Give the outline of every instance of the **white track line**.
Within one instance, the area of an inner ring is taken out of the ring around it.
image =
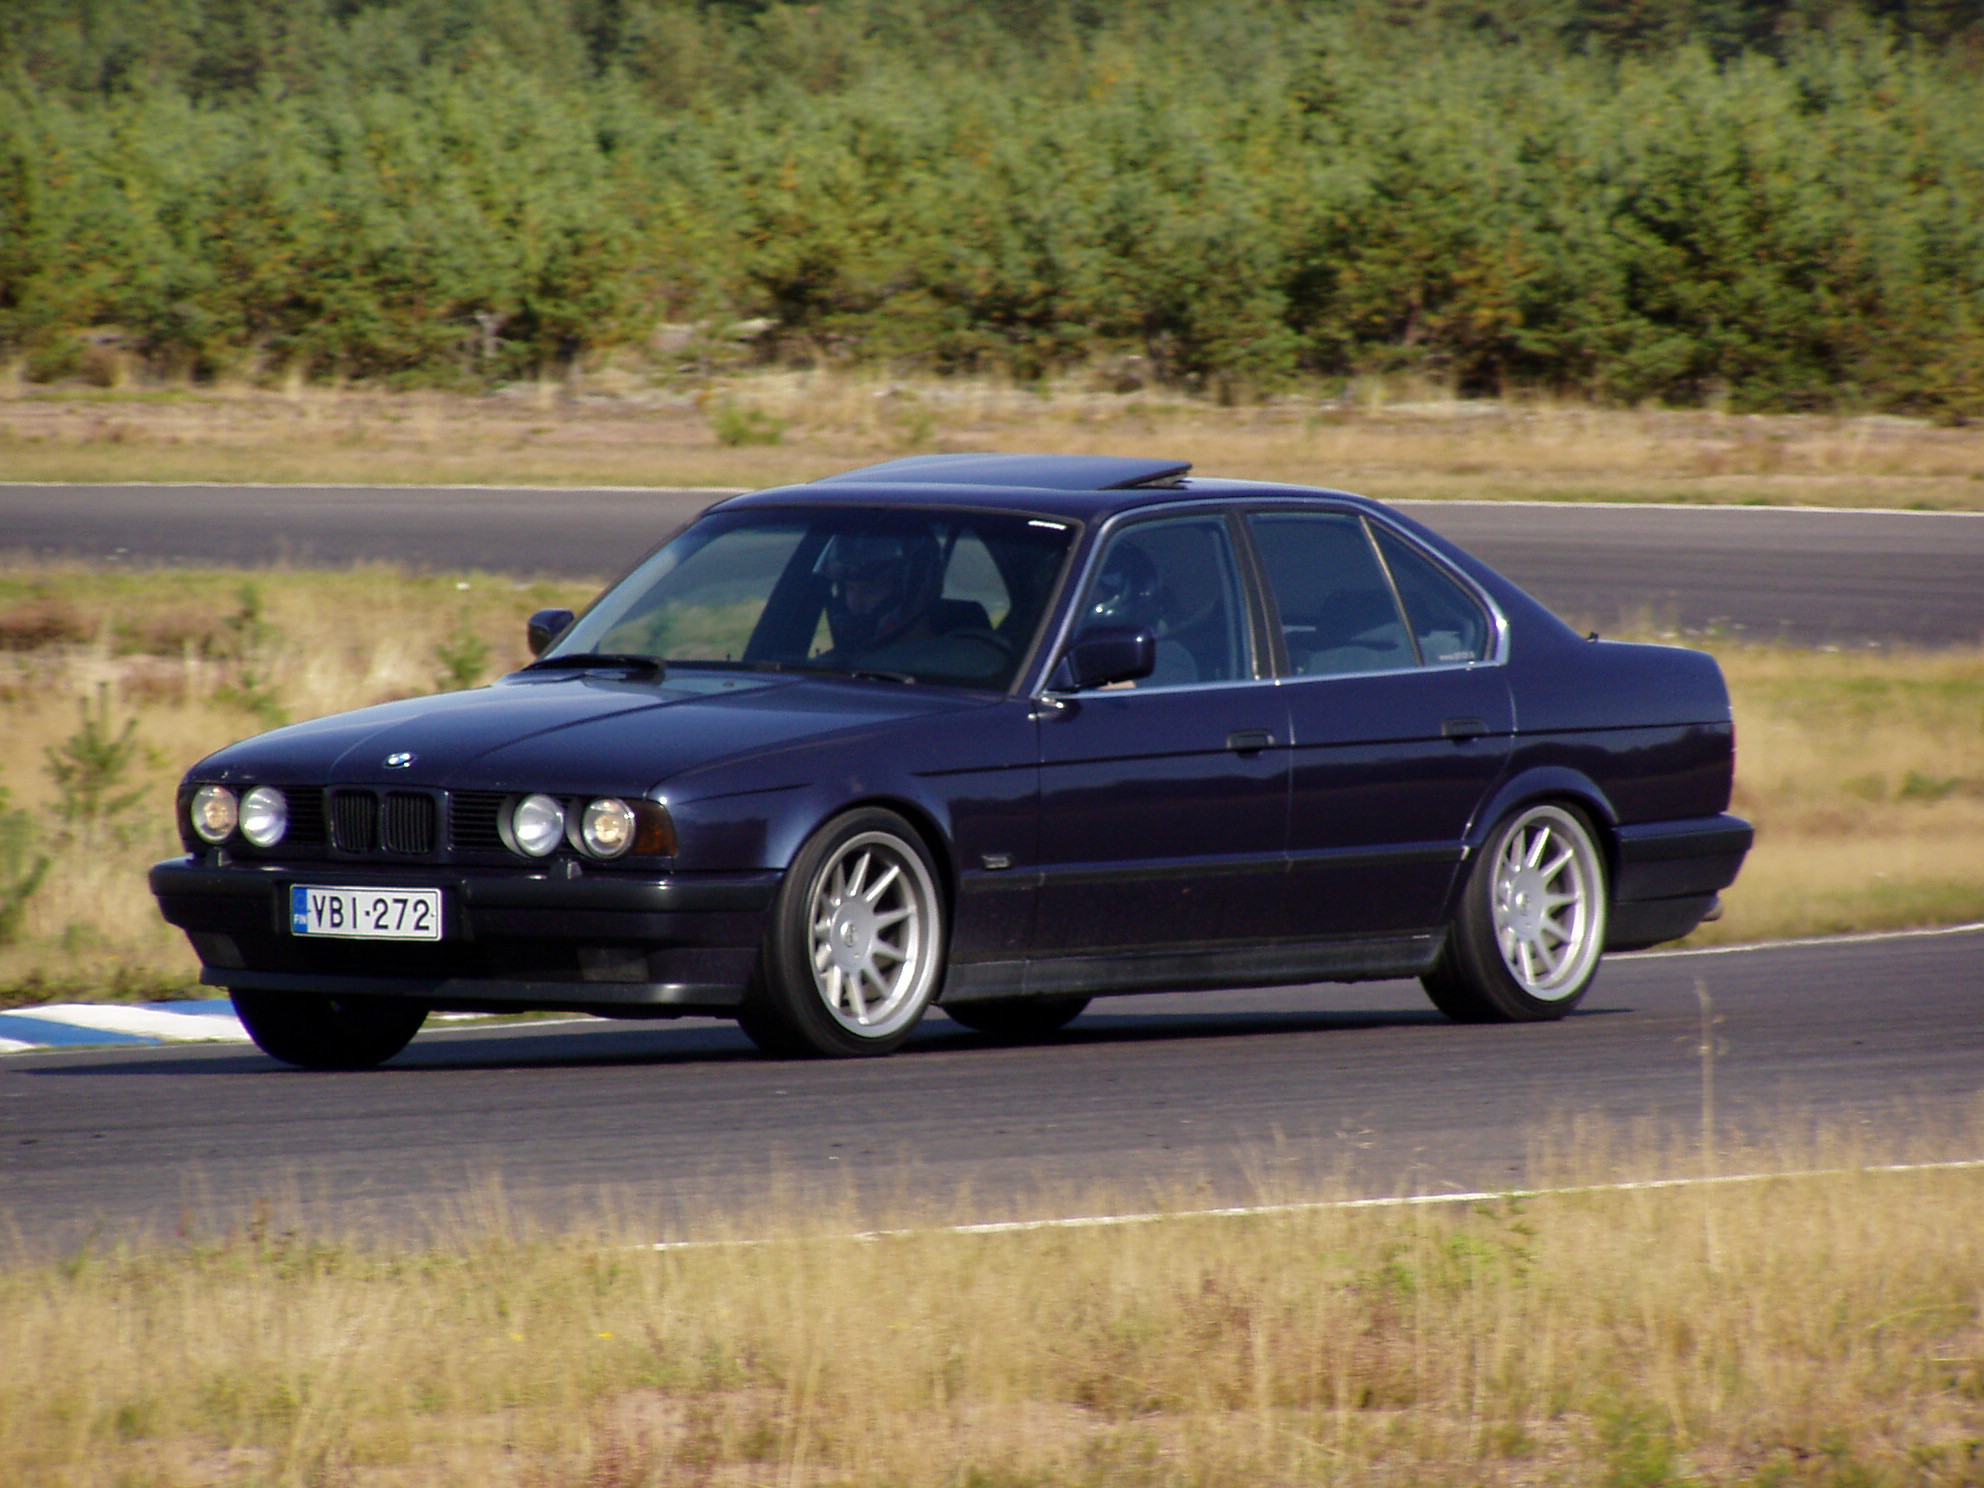
[[[1126,1227],[1187,1220],[1266,1217],[1327,1212],[1486,1203],[1506,1200],[1663,1190],[1843,1176],[1977,1170],[1984,1169],[1984,1158],[1934,1162],[1879,1165],[1861,1168],[1812,1169],[1535,1188],[1213,1208],[1177,1211],[1152,1211],[843,1233],[807,1239],[865,1241],[950,1235],[990,1235],[1057,1230]],[[658,1252],[685,1250],[766,1246],[780,1242],[765,1237],[727,1240],[654,1242],[642,1248]]]
[[[1608,959],[1650,959],[1713,956],[1802,947],[1823,947],[1919,938],[1942,937],[1984,931],[1984,922],[1969,922],[1958,925],[1877,932],[1847,933],[1829,936],[1808,937],[1720,946],[1614,953]]]
[[[614,1021],[587,1014],[581,1014],[558,1018],[513,1022],[465,1021],[502,1018],[505,1014],[445,1013],[436,1015],[421,1031],[423,1036],[438,1033],[483,1033],[560,1027],[583,1023],[603,1023]]]
[[[1424,498],[1400,498],[1383,503],[1389,506],[1427,508],[1454,507],[1603,510],[1629,510],[1752,513],[1783,513],[1922,517],[1984,517],[1984,512],[1973,510],[1843,507],[1800,505],[1754,505],[1725,502],[1652,502],[1623,499],[1613,501],[1593,500],[1558,501],[1479,498],[1434,499]]]

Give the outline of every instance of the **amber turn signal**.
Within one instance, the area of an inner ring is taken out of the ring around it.
[[[630,803],[634,809],[636,821],[635,843],[632,852],[644,856],[674,856],[679,849],[675,826],[666,806],[659,802],[643,799]]]

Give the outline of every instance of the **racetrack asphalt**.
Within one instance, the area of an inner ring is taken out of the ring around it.
[[[1534,1162],[1540,1144],[1573,1145],[1573,1125],[1601,1126],[1642,1159],[1660,1142],[1692,1149],[1704,1097],[1698,978],[1714,1005],[1719,1143],[1761,1142],[1796,1166],[1796,1144],[1818,1127],[1869,1139],[1873,1156],[1974,1156],[1984,1063],[1984,927],[1957,931],[1609,960],[1585,1005],[1560,1024],[1472,1027],[1445,1022],[1410,982],[1101,1000],[1063,1034],[1032,1046],[1000,1047],[932,1015],[905,1051],[888,1060],[808,1063],[759,1059],[731,1024],[566,1022],[427,1032],[386,1068],[352,1075],[293,1072],[251,1050],[192,1047],[22,1054],[0,1059],[0,1232],[33,1249],[69,1247],[91,1234],[221,1229],[264,1204],[276,1223],[432,1236],[502,1207],[512,1219],[559,1224],[613,1215],[654,1237],[701,1228],[710,1214],[822,1195],[865,1206],[862,1219],[1084,1211],[1118,1205],[1492,1188],[1559,1176]]]
[[[1326,1179],[1363,1194],[1530,1182],[1536,1146],[1591,1118],[1655,1141],[1687,1141],[1701,1110],[1699,975],[1721,1015],[1716,1083],[1726,1133],[1765,1138],[1800,1120],[1872,1130],[1953,1133],[1978,1115],[1984,1070],[1984,930],[1949,935],[1612,960],[1580,1013],[1558,1025],[1473,1029],[1445,1023],[1411,983],[1110,999],[1043,1045],[1001,1049],[934,1015],[904,1054],[879,1063],[785,1064],[758,1060],[732,1025],[567,1023],[431,1031],[385,1070],[344,1076],[290,1072],[252,1051],[201,1047],[38,1053],[0,1058],[0,1237],[64,1248],[95,1231],[233,1224],[259,1199],[309,1225],[440,1229],[501,1193],[517,1213],[557,1222],[613,1209],[661,1231],[784,1193],[854,1193],[885,1219],[890,1196],[996,1216],[1208,1197],[1224,1202],[1309,1191]],[[1580,623],[1661,622],[1814,643],[1976,644],[1984,632],[1984,515],[1455,503],[1408,507]],[[331,564],[386,558],[422,566],[602,577],[722,492],[15,486],[0,488],[0,549],[140,563]]]
[[[1540,503],[1410,502],[1399,507],[1475,552],[1578,626],[1704,630],[1811,645],[1974,645],[1984,641],[1984,514]],[[385,559],[425,567],[601,579],[616,575],[650,545],[727,492],[711,490],[246,486],[0,485],[0,551],[139,564],[332,565]]]

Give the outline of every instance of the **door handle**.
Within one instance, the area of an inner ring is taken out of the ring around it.
[[[1444,737],[1458,742],[1486,735],[1489,731],[1484,720],[1474,717],[1454,717],[1443,720],[1442,733]]]
[[[1271,748],[1274,743],[1273,735],[1268,730],[1240,730],[1229,733],[1225,746],[1230,750],[1242,754],[1255,753]]]

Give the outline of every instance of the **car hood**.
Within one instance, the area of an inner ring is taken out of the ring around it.
[[[459,789],[643,792],[696,767],[796,743],[889,728],[920,717],[990,705],[990,696],[863,680],[687,674],[658,683],[629,680],[617,674],[523,673],[483,689],[394,702],[282,728],[232,745],[196,765],[188,777],[245,784],[407,784]]]

